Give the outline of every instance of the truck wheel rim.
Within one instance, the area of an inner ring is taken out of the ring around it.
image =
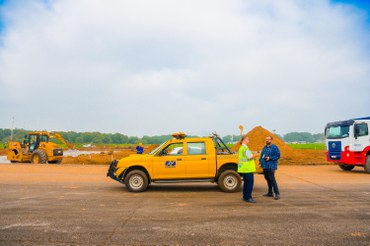
[[[129,182],[130,186],[134,189],[138,189],[142,187],[144,182],[143,178],[139,175],[135,175],[131,177]]]
[[[237,179],[234,176],[230,175],[229,175],[225,177],[224,182],[224,186],[228,189],[232,189],[236,187],[238,182],[237,183]]]
[[[40,161],[40,159],[38,155],[35,155],[33,158],[33,162],[35,163],[39,163]]]

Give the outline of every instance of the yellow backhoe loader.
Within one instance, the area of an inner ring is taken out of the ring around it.
[[[58,164],[62,162],[63,156],[63,150],[60,146],[55,143],[48,141],[52,138],[57,138],[69,148],[74,150],[74,145],[67,142],[59,133],[55,132],[38,131],[36,132],[30,132],[26,135],[23,141],[24,142],[10,141],[8,147],[7,159],[11,161],[12,163],[16,162],[29,163],[49,163]]]

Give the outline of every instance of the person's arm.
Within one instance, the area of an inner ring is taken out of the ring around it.
[[[265,154],[265,148],[263,148],[261,153],[260,156],[259,161],[261,162],[265,160],[263,159]]]

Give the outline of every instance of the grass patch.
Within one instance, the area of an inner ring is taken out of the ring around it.
[[[291,147],[295,149],[309,149],[320,150],[324,150],[326,149],[325,144],[326,143],[304,143],[300,144],[287,144]]]

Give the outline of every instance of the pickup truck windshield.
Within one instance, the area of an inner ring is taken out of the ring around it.
[[[336,125],[338,126],[333,125],[335,126],[330,126],[326,128],[325,134],[327,139],[335,139],[344,138],[349,136],[349,130],[350,126],[348,125]]]
[[[159,146],[149,153],[149,155],[152,155],[158,151],[158,149],[159,149],[169,141],[166,141]]]

